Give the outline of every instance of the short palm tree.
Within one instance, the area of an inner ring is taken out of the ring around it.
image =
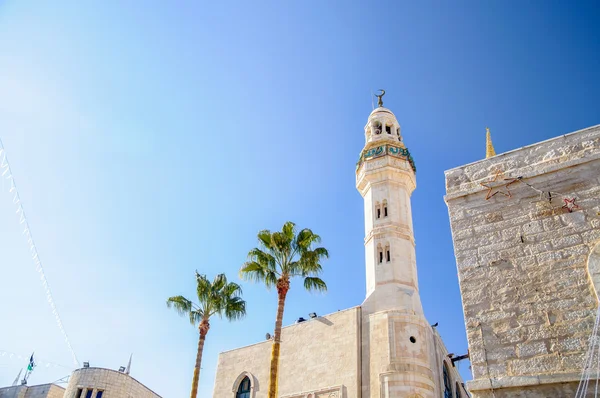
[[[320,242],[320,237],[309,229],[304,229],[296,234],[295,223],[287,221],[280,232],[272,232],[268,230],[258,232],[259,248],[252,249],[248,255],[248,261],[244,263],[240,270],[240,276],[245,279],[264,283],[267,288],[276,286],[278,295],[278,305],[275,326],[270,367],[268,398],[276,398],[277,392],[278,364],[280,352],[280,340],[285,301],[286,296],[290,288],[290,280],[294,277],[301,277],[306,290],[326,291],[327,287],[324,281],[318,277],[322,270],[321,261],[329,256],[326,249],[321,247],[313,248],[313,245]]]
[[[191,398],[196,398],[197,394],[201,362],[203,349],[206,336],[210,327],[210,318],[214,315],[224,316],[229,320],[236,320],[245,316],[246,312],[246,302],[241,298],[242,292],[241,288],[237,283],[229,282],[224,274],[220,274],[215,277],[212,283],[208,280],[206,276],[199,274],[196,270],[197,294],[199,303],[197,304],[182,296],[174,296],[167,299],[167,307],[174,308],[180,315],[189,317],[189,321],[194,326],[199,323],[199,339],[196,360],[193,377],[191,394]]]

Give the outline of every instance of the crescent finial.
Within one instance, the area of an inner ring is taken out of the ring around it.
[[[378,90],[381,91],[381,94],[375,96],[378,98],[378,107],[383,107],[383,103],[382,98],[385,94],[385,90],[381,89]]]

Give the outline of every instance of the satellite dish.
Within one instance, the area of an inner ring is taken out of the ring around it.
[[[270,340],[271,338],[271,337],[270,333],[266,333],[265,338],[267,339],[265,340]]]

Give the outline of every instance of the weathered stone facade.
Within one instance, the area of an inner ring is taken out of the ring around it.
[[[543,397],[574,396],[579,379],[598,304],[592,278],[600,286],[600,126],[596,126],[446,171],[446,202],[448,206],[474,380],[467,384],[474,397]]]
[[[278,392],[281,397],[304,397],[310,393],[340,391],[338,397],[359,398],[360,360],[360,308],[356,307],[282,328]],[[268,377],[272,340],[266,341],[246,347],[221,353],[219,357],[218,368],[214,389],[214,398],[233,398],[241,380],[240,375],[248,375],[252,384],[253,398],[262,398],[267,396]]]
[[[92,390],[91,398],[96,398],[98,395],[98,391],[102,391],[102,397],[105,398],[117,397],[122,398],[161,398],[160,396],[128,374],[109,369],[90,367],[92,368],[81,368],[74,371],[69,380],[68,386],[64,394],[64,398],[73,398],[86,397],[89,390]]]
[[[63,398],[64,396],[65,389],[55,384],[41,384],[43,385],[27,386],[24,385],[0,388],[0,398]]]

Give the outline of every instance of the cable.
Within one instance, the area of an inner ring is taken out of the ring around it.
[[[50,287],[46,278],[36,245],[33,239],[28,221],[22,205],[20,197],[4,147],[0,137],[0,158],[4,153],[4,157],[0,163],[0,167],[1,177],[10,181],[10,185],[9,194],[13,194],[13,203],[17,208],[16,213],[19,217],[19,224],[24,224],[24,229],[22,234],[26,236],[31,256],[36,266],[36,271],[39,273],[41,281],[46,293],[47,300],[51,308],[57,324],[64,338],[66,344],[72,356],[74,364],[79,368],[79,362],[64,328],[59,314],[54,302]]]

